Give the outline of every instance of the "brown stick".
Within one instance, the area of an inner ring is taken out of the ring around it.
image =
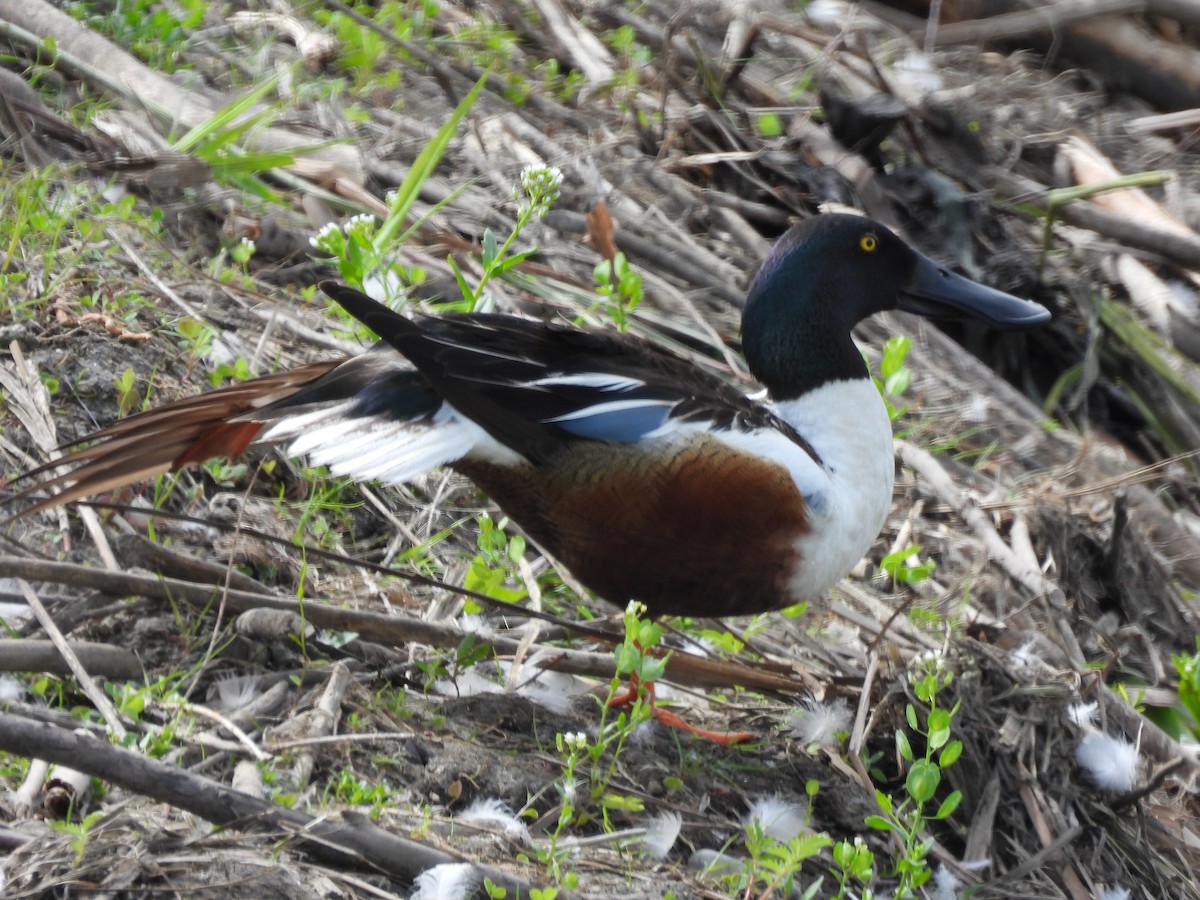
[[[938,46],[984,42],[995,42],[1036,35],[1051,35],[1065,26],[1101,16],[1140,12],[1147,6],[1145,0],[1067,0],[1034,9],[1016,11],[983,18],[939,25],[934,42]],[[912,36],[918,39],[923,35],[923,31]]]
[[[1094,231],[1127,246],[1168,260],[1190,269],[1200,269],[1200,238],[1167,232],[1160,229],[1151,228],[1108,212],[1091,203],[1080,201],[1058,206],[1056,216],[1064,222]],[[1011,201],[1032,204],[1044,209],[1050,205],[1050,190],[1038,183],[1013,173],[993,168],[987,175],[999,193]]]
[[[104,719],[111,732],[120,739],[125,739],[127,731],[118,711],[76,656],[62,633],[30,585],[22,579],[18,579],[17,584],[26,601],[54,646],[88,698]]]
[[[354,631],[366,639],[389,645],[417,642],[443,648],[457,647],[468,634],[457,627],[398,616],[341,608],[311,600],[302,603],[288,598],[230,590],[225,593],[226,608],[238,614],[252,608],[272,608],[297,613],[319,628]],[[72,564],[0,556],[0,577],[17,577],[98,590],[117,595],[137,595],[161,600],[176,599],[204,608],[222,592],[219,587],[125,572],[105,572]],[[773,672],[764,666],[754,667],[675,652],[667,662],[666,680],[702,688],[740,685],[749,689],[795,693],[805,686],[782,666]],[[609,680],[616,674],[612,655],[551,647],[551,652],[539,664],[548,669]],[[478,643],[500,656],[511,657],[518,651],[518,641],[502,637],[480,638]]]
[[[70,674],[70,670],[63,657],[55,648],[52,642],[32,639],[0,639],[0,671],[19,672],[40,672],[58,675]],[[69,641],[68,645],[84,668],[92,675],[118,681],[140,678],[143,673],[142,667],[136,657],[127,649],[109,645],[78,641]]]

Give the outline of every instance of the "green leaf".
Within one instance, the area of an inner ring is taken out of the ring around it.
[[[919,803],[925,803],[932,799],[940,783],[941,773],[936,765],[926,760],[915,760],[906,778],[905,785],[910,796]]]
[[[882,811],[890,816],[893,812],[893,802],[891,797],[880,790],[876,789],[875,794],[877,803]]]
[[[766,138],[780,137],[783,134],[784,128],[781,117],[776,113],[770,112],[759,114],[756,125],[760,135]]]
[[[937,819],[945,819],[953,813],[961,803],[962,795],[961,791],[954,791],[945,798],[934,817]]]
[[[880,371],[885,381],[901,370],[912,347],[912,339],[906,336],[900,335],[888,339],[885,343],[880,367]]]
[[[523,262],[534,254],[537,250],[531,249],[526,251],[522,251],[512,254],[498,264],[495,268],[496,274],[503,274]]]
[[[864,822],[868,828],[880,831],[895,831],[894,827],[892,823],[883,817],[878,815],[870,815],[865,818]]]
[[[896,396],[904,394],[907,390],[910,384],[911,378],[911,370],[903,367],[902,369],[886,377],[884,381],[885,390],[889,395]]]
[[[526,542],[522,535],[513,535],[509,541],[507,549],[507,554],[510,560],[515,563],[519,561],[524,555],[526,548]]]
[[[1172,660],[1179,676],[1178,696],[1180,703],[1191,715],[1195,723],[1200,724],[1200,642],[1198,642],[1198,652],[1194,654],[1172,654]]]
[[[961,755],[963,750],[963,745],[961,741],[954,740],[948,743],[941,753],[938,762],[940,768],[945,769],[954,764]]]
[[[473,290],[467,281],[453,257],[447,255],[446,259],[457,282],[462,297],[464,301],[473,301],[474,297]]]
[[[834,841],[828,834],[821,832],[813,832],[796,837],[786,844],[786,856],[794,860],[808,859],[818,855],[824,849],[833,846]]]
[[[606,809],[623,811],[633,813],[639,813],[645,810],[644,802],[638,797],[607,793],[602,796],[601,801],[602,807]]]
[[[935,750],[944,746],[950,740],[950,718],[947,710],[935,709],[930,712],[928,719],[928,740],[930,748]]]
[[[918,721],[915,707],[911,704],[906,704],[905,716],[910,727],[916,731],[918,728]]]
[[[895,738],[897,750],[902,757],[907,761],[911,762],[913,759],[913,752],[909,741],[906,734],[902,731],[897,730],[895,734]]]
[[[482,253],[481,257],[482,263],[485,269],[491,269],[496,260],[498,253],[498,245],[496,237],[492,229],[486,227],[482,241]]]

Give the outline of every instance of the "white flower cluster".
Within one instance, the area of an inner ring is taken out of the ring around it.
[[[587,735],[581,732],[567,733],[563,733],[563,743],[567,749],[577,751],[586,749],[588,740]]]
[[[316,249],[335,256],[340,255],[345,246],[342,232],[356,239],[357,243],[364,245],[368,243],[377,226],[377,221],[374,215],[364,213],[353,216],[342,227],[333,222],[325,223],[309,241],[310,245]]]
[[[941,672],[945,667],[945,661],[943,655],[940,651],[931,649],[922,652],[914,656],[909,667],[913,670],[921,673],[932,672]]]
[[[364,240],[368,239],[374,232],[376,225],[376,220],[374,216],[370,214],[363,213],[352,216],[345,224],[344,229],[347,235],[357,236]]]
[[[310,237],[309,242],[314,248],[325,252],[331,252],[330,247],[335,237],[340,241],[341,235],[341,231],[339,225],[333,221],[322,226],[314,236]]]
[[[537,218],[543,217],[559,196],[563,178],[561,170],[555,166],[531,164],[526,166],[520,173],[519,186],[517,197],[523,201],[521,210],[528,211]]]

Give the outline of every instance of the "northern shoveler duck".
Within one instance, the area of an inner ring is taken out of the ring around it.
[[[327,283],[321,289],[383,339],[364,355],[270,375],[141,413],[83,439],[94,444],[44,468],[77,467],[38,486],[68,488],[48,504],[64,502],[219,455],[237,456],[251,443],[277,442],[338,474],[399,483],[446,464],[473,479],[507,515],[599,595],[619,605],[636,598],[654,615],[724,616],[768,611],[822,596],[859,560],[877,537],[891,504],[894,470],[890,421],[850,331],[870,314],[896,308],[936,317],[975,317],[1002,329],[1028,328],[1049,320],[1047,309],[963,278],[915,251],[877,221],[831,213],[796,224],[776,243],[750,284],[742,322],[743,349],[750,370],[767,390],[767,399],[754,399],[676,354],[636,337],[494,314],[405,318],[349,287]]]

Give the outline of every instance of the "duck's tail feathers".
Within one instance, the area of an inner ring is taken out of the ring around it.
[[[67,444],[63,449],[87,445],[22,475],[19,480],[35,482],[13,499],[18,502],[46,492],[52,492],[22,511],[21,516],[124,486],[218,456],[237,458],[259,434],[265,423],[251,418],[255,413],[287,400],[340,365],[342,360],[315,363],[247,381],[164,405],[133,416]]]

